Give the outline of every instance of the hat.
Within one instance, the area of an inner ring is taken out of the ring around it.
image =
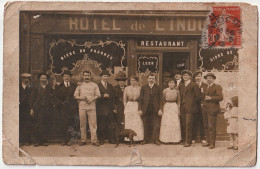
[[[72,76],[72,74],[70,70],[64,70],[64,73],[63,71],[62,76],[64,76],[66,74]]]
[[[100,76],[105,75],[111,76],[110,75],[110,74],[108,70],[102,70],[102,73],[101,71]]]
[[[180,74],[181,76],[181,71],[177,70],[173,73],[173,76],[177,75],[175,74]]]
[[[115,80],[119,81],[123,81],[127,80],[126,74],[122,71],[121,72],[120,70],[116,76]]]
[[[27,73],[22,73],[20,76],[23,78],[30,78],[31,76],[31,74]]]
[[[48,80],[50,78],[48,74],[44,72],[38,74],[38,78],[39,80],[42,75],[48,76],[47,77]]]
[[[181,75],[185,74],[189,74],[189,76],[192,76],[192,72],[188,70],[183,70],[181,73]]]
[[[205,80],[208,76],[212,76],[215,80],[216,79],[216,75],[215,77],[214,73],[207,73],[204,77]]]
[[[198,70],[199,71],[194,72],[193,77],[194,77],[199,74],[203,75],[202,74],[202,71]]]

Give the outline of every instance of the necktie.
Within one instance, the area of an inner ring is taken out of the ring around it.
[[[105,82],[105,87],[107,90],[107,82]]]

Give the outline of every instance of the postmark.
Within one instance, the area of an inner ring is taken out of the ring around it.
[[[241,12],[240,7],[235,6],[231,6],[225,7],[227,6],[223,7],[212,7],[212,10],[208,17],[208,24],[206,28],[206,38],[204,38],[204,47],[211,48],[228,48],[232,47],[237,48],[241,48],[242,35],[242,31]]]

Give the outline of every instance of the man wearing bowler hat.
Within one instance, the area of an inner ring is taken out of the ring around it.
[[[176,80],[177,82],[176,86],[178,89],[181,83],[182,83],[182,79],[181,72],[178,70],[176,70],[173,75],[173,76]]]
[[[126,87],[125,82],[127,79],[126,75],[123,71],[119,71],[117,75],[115,80],[118,82],[118,86],[117,84],[114,88],[115,94],[115,103],[117,112],[115,118],[115,122],[120,125],[120,127],[124,128],[125,117],[124,116],[124,110],[123,95],[125,87]]]
[[[206,143],[205,139],[204,122],[203,117],[208,117],[204,115],[203,116],[203,112],[201,108],[202,98],[203,100],[203,95],[207,88],[207,84],[202,81],[202,71],[199,70],[199,71],[194,72],[193,78],[194,78],[196,83],[198,86],[200,90],[201,98],[200,103],[199,101],[197,105],[196,103],[196,110],[197,110],[194,116],[193,127],[192,143],[195,143],[197,135],[197,131],[199,130],[200,135],[200,139],[204,145]]]
[[[222,86],[221,88],[221,86],[214,83],[214,81],[216,78],[216,77],[213,73],[209,73],[203,77],[206,79],[208,86],[204,94],[203,101],[203,111],[205,111],[207,115],[207,118],[205,124],[209,124],[208,125],[204,127],[207,129],[208,141],[206,144],[204,144],[202,145],[206,147],[209,146],[209,149],[213,149],[215,148],[216,134],[216,126],[217,116],[221,111],[219,102],[223,100]]]
[[[98,130],[97,128],[98,133],[98,137],[101,145],[104,144],[104,140],[107,139],[109,140],[109,143],[114,143],[114,140],[112,130],[112,124],[114,121],[114,113],[116,113],[115,100],[114,91],[113,87],[108,81],[110,74],[107,70],[102,70],[101,75],[100,73],[101,80],[98,84],[101,96],[97,100],[97,118]]]
[[[30,110],[30,114],[33,120],[34,130],[34,138],[35,138],[34,142],[34,146],[36,147],[41,145],[46,146],[48,146],[48,137],[47,132],[50,124],[49,123],[50,116],[55,106],[53,98],[53,90],[51,86],[48,83],[49,76],[45,73],[39,73],[38,76],[39,84],[34,87],[30,95],[29,104]]]
[[[30,82],[31,74],[25,73],[20,74],[21,80],[19,91],[19,133],[19,140],[20,146],[23,146],[25,144],[26,146],[30,145],[32,137],[32,119],[30,116],[29,99],[32,89]]]
[[[200,101],[200,90],[198,86],[195,82],[191,81],[192,76],[192,72],[188,70],[184,70],[181,72],[184,82],[179,86],[181,101],[181,124],[182,142],[184,143],[184,147],[188,147],[191,146],[192,140],[192,128],[194,115],[196,112],[196,106]]]
[[[72,74],[69,70],[65,70],[62,74],[62,76],[63,82],[55,87],[55,91],[56,103],[59,114],[60,128],[60,133],[62,137],[61,145],[63,146],[66,145],[70,146],[71,144],[70,139],[71,141],[71,136],[69,132],[68,133],[69,126],[73,126],[74,118],[76,114],[77,110],[77,103],[73,96],[76,88],[77,86],[76,84],[71,82],[71,78]]]

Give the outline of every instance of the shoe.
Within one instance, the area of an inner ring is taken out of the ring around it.
[[[31,143],[27,142],[26,141],[25,146],[30,146],[30,144]]]
[[[97,142],[92,143],[93,146],[99,146],[101,145]]]
[[[211,145],[210,144],[209,149],[214,149],[215,147],[215,145]]]
[[[192,144],[195,144],[197,142],[194,140],[192,140]]]
[[[202,140],[202,144],[206,144],[208,142],[206,140]]]
[[[61,143],[61,146],[65,146],[66,144],[65,140],[64,142],[63,140]]]
[[[72,141],[69,141],[67,144],[67,146],[71,146],[72,145]]]
[[[101,140],[100,143],[100,145],[103,145],[104,144],[104,140]]]
[[[79,144],[79,146],[83,146],[87,144],[86,143],[85,141],[81,141]]]
[[[186,143],[185,143],[184,147],[190,147],[191,145],[192,144]]]
[[[233,146],[229,146],[229,147],[226,148],[228,149],[233,149],[234,147]]]
[[[36,147],[40,146],[41,145],[37,142],[38,143],[34,143],[33,146]]]
[[[145,141],[143,141],[142,140],[141,145],[147,144],[149,142]]]
[[[160,146],[160,142],[158,141],[154,141],[154,144]]]
[[[238,147],[236,146],[235,145],[233,149],[235,150],[238,150]]]
[[[208,143],[206,143],[201,145],[204,147],[207,147],[211,145]]]
[[[43,146],[48,146],[50,144],[46,143],[42,143]]]

